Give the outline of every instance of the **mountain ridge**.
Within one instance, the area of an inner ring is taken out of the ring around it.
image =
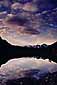
[[[51,61],[57,62],[57,42],[53,43],[55,44],[49,45],[44,44],[38,47],[37,48],[38,45],[35,46],[37,47],[33,46],[28,46],[30,47],[26,46],[21,47],[23,46],[15,46],[10,44],[5,40],[3,40],[0,36],[0,65],[3,63],[7,62],[9,59],[17,58],[24,57],[33,57],[46,59],[53,60]]]

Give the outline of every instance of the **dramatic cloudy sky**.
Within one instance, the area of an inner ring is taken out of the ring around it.
[[[21,45],[37,44],[40,44],[45,43],[50,44],[56,41],[57,41],[57,0],[1,0],[0,3],[0,36],[5,39],[12,44]]]

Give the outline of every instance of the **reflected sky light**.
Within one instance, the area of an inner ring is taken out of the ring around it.
[[[39,78],[42,76],[39,76],[43,74],[44,75],[47,73],[52,73],[57,71],[57,65],[55,62],[51,61],[50,63],[48,59],[45,60],[41,59],[32,58],[26,57],[28,58],[22,57],[24,58],[12,59],[10,60],[6,63],[2,65],[1,64],[0,71],[0,80],[1,78],[3,83],[4,82],[8,80],[9,78],[9,80],[12,79],[17,79],[23,77],[28,76],[29,72],[31,75],[30,76],[34,77],[35,75],[37,79],[37,76]],[[29,62],[30,62],[30,63],[29,64]],[[26,74],[27,74],[27,75],[26,76]]]

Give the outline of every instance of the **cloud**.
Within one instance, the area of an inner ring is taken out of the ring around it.
[[[4,12],[0,12],[0,19],[2,19],[6,17],[7,15],[7,11],[2,11]]]
[[[40,0],[33,0],[35,1],[24,3],[24,4],[16,2],[16,3],[14,2],[11,6],[10,4],[11,10],[11,11],[9,15],[8,13],[6,16],[6,20],[5,17],[2,21],[2,24],[0,26],[0,36],[1,36],[5,39],[12,44],[19,45],[23,45],[21,46],[26,45],[40,44],[47,43],[45,44],[50,44],[56,41],[57,41],[57,32],[56,34],[57,30],[57,24],[56,26],[57,22],[56,17],[57,13],[55,9],[54,11],[55,7],[53,10],[49,10],[48,12],[47,8],[44,12],[43,9],[41,13],[39,10],[39,13],[34,13],[36,14],[32,13],[40,9],[40,6],[40,5],[37,5],[38,3]],[[41,0],[42,3],[43,2],[41,5],[41,9],[44,7],[42,7],[43,5],[46,6],[45,2],[47,1],[42,0],[44,1]],[[12,13],[12,10],[17,10],[18,8],[18,14],[17,12],[15,13],[16,14]],[[4,14],[3,16],[4,11],[3,13],[0,13],[0,17],[1,15],[3,18]],[[48,4],[49,2],[47,0]],[[36,3],[37,1],[37,4]]]
[[[24,3],[23,10],[33,12],[37,12],[38,10],[37,5],[36,5],[32,3],[26,3],[25,5]]]
[[[24,6],[20,3],[16,2],[17,3],[13,3],[11,6],[11,9],[16,9],[14,10],[18,9],[22,9],[23,7]]]
[[[57,29],[50,29],[48,34],[57,40]]]
[[[0,36],[5,39],[12,44],[17,45],[23,45],[21,46],[26,45],[40,44],[47,43],[45,44],[50,44],[56,41],[57,40],[57,36],[56,38],[54,38],[54,34],[56,37],[56,33],[52,33],[52,28],[48,27],[50,26],[44,25],[46,24],[41,21],[43,21],[42,18],[37,15],[38,16],[32,16],[32,20],[22,16],[21,15],[19,16],[11,14],[8,14],[7,18],[2,20],[2,24],[0,26]]]
[[[16,16],[12,15],[11,18],[9,15],[8,18],[6,20],[7,23],[12,24],[16,24],[20,26],[22,26],[27,22],[29,21],[26,19],[27,18]]]
[[[19,31],[17,32],[21,33],[25,34],[23,33],[28,34],[29,34],[33,35],[31,34],[36,35],[40,34],[40,30],[39,32],[38,30],[33,28],[33,24],[31,28],[29,24],[30,22],[30,20],[29,20],[25,17],[14,15],[9,15],[5,20],[5,25],[10,29],[8,30],[13,29],[15,31]],[[12,28],[14,25],[14,29]],[[31,24],[32,24],[32,23],[31,22]],[[27,24],[29,25],[26,25]],[[6,28],[5,27],[5,29],[6,29]]]
[[[16,79],[23,77],[28,76],[29,72],[33,78],[35,75],[36,80],[38,78],[39,80],[40,76],[41,75],[49,72],[52,73],[57,71],[57,64],[56,63],[51,61],[50,63],[48,59],[45,59],[47,60],[33,58],[31,58],[27,57],[29,58],[22,57],[24,58],[12,59],[7,62],[8,63],[3,64],[0,68],[0,81],[2,78],[2,82],[5,83],[7,80]],[[32,74],[32,71],[37,71],[37,72]]]

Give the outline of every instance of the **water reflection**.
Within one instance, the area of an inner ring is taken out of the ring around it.
[[[37,84],[41,85],[41,81],[40,83],[41,80],[43,85],[43,82],[48,84],[46,85],[50,85],[47,83],[51,82],[52,83],[56,81],[55,77],[56,79],[57,77],[56,78],[57,72],[57,63],[53,62],[52,60],[50,63],[48,59],[45,59],[47,60],[32,58],[24,58],[26,57],[22,58],[14,59],[8,61],[8,62],[2,65],[1,64],[0,71],[0,79],[1,85],[5,85],[6,82],[6,85],[13,85],[11,84],[18,85],[27,85],[27,83],[28,81],[28,84],[33,85],[39,85]],[[21,83],[22,82],[24,83]]]

